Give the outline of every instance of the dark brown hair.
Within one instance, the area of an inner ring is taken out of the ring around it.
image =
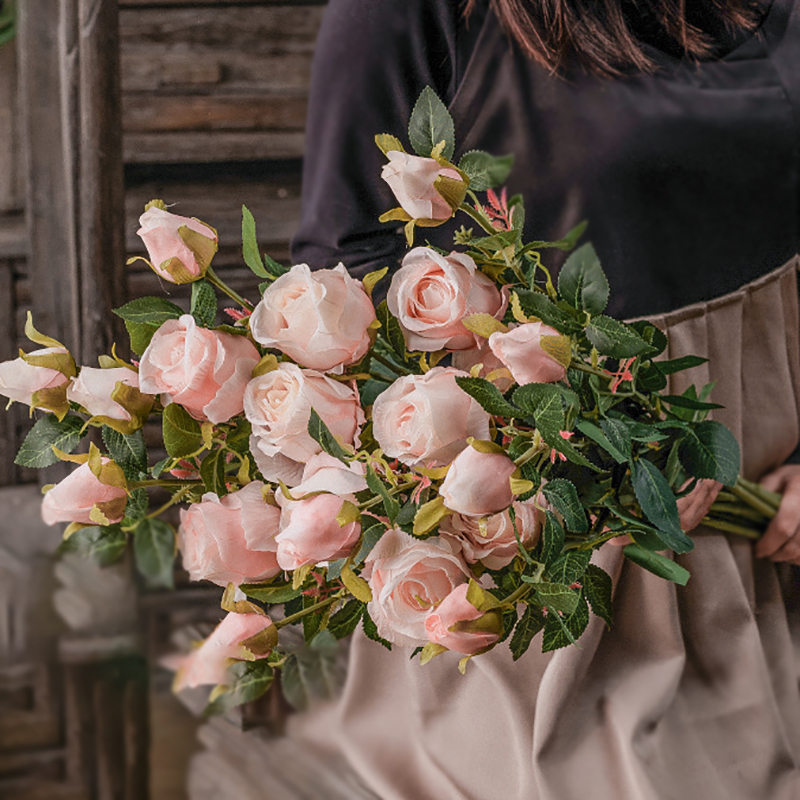
[[[656,67],[643,45],[642,31],[647,30],[647,40],[656,40],[667,50],[688,58],[698,60],[715,56],[725,36],[739,29],[752,30],[758,25],[760,3],[755,0],[490,0],[491,6],[506,30],[528,56],[554,72],[560,72],[569,64],[578,64],[586,70],[614,77],[633,71],[651,71]],[[464,14],[469,16],[478,0],[467,0]]]

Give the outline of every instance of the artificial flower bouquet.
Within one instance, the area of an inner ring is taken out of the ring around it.
[[[626,558],[666,579],[684,585],[690,575],[666,553],[688,553],[694,544],[681,527],[675,496],[688,493],[699,479],[713,479],[730,487],[707,522],[750,536],[774,511],[778,499],[738,479],[739,448],[731,432],[708,416],[710,386],[671,395],[668,377],[705,361],[697,356],[663,360],[667,337],[649,322],[624,323],[604,314],[610,288],[591,244],[575,249],[584,225],[557,242],[523,241],[523,200],[495,190],[508,176],[512,160],[470,151],[454,163],[454,124],[442,102],[427,88],[416,105],[408,131],[412,155],[390,134],[375,137],[388,160],[382,175],[400,204],[381,219],[404,225],[410,249],[395,273],[385,268],[355,281],[341,264],[333,269],[286,268],[258,251],[254,218],[243,208],[243,258],[263,282],[255,305],[226,285],[211,268],[218,236],[209,225],[171,213],[160,200],[148,204],[139,229],[153,269],[167,282],[193,284],[190,313],[161,297],[139,297],[114,312],[125,321],[134,360],[102,355],[98,367],[77,367],[66,346],[36,331],[29,317],[26,333],[41,348],[0,365],[0,392],[41,412],[17,455],[17,463],[40,468],[65,459],[77,467],[43,496],[44,521],[66,523],[65,546],[109,565],[131,545],[136,566],[151,583],[171,585],[176,549],[191,578],[222,586],[225,617],[211,636],[182,663],[177,686],[216,685],[211,704],[222,708],[256,698],[281,668],[289,686],[298,661],[282,644],[281,628],[298,625],[311,645],[345,637],[361,625],[366,636],[384,645],[416,648],[423,663],[450,650],[466,661],[505,642],[521,658],[539,631],[545,652],[576,643],[593,613],[612,625],[612,579],[591,561],[593,551],[612,538],[627,537]],[[440,225],[460,212],[470,219],[455,234],[455,251],[413,245],[420,229]],[[151,464],[141,426],[159,419],[167,458]],[[554,282],[542,258],[549,247],[572,251]],[[217,291],[235,300],[229,324],[218,324]],[[146,490],[157,487],[170,493],[162,507],[150,510]],[[180,524],[176,532],[161,516],[180,503]],[[100,428],[102,445],[80,446],[93,428]],[[388,297],[376,306],[371,296],[383,282]]]

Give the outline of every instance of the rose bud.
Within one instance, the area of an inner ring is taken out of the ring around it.
[[[56,368],[41,365],[55,358],[62,357],[71,357],[65,348],[44,348],[32,352],[13,360],[0,363],[0,394],[13,401],[50,411],[67,412],[69,405],[66,399],[67,385],[70,378],[63,372]]]
[[[105,525],[119,523],[123,518],[127,501],[127,491],[121,469],[107,457],[99,458],[99,452],[93,449],[97,457],[91,457],[46,493],[42,503],[42,516],[45,523],[51,525],[61,522],[77,523],[85,525]],[[69,460],[75,460],[86,457],[74,456]]]
[[[359,361],[370,347],[370,331],[376,320],[374,306],[358,280],[352,279],[342,263],[335,268],[312,271],[305,263],[296,266],[269,285],[250,318],[250,329],[255,340],[265,346],[277,348],[302,366],[322,371],[341,371],[343,366]]]
[[[254,345],[245,337],[198,327],[192,315],[183,315],[178,319],[167,320],[156,332],[141,358],[139,375],[141,391],[148,394],[161,394],[162,404],[178,403],[194,418],[215,423],[226,422],[243,411],[244,392],[253,370],[261,357]]]
[[[250,660],[266,658],[277,641],[277,632],[269,616],[258,614],[242,614],[230,612],[220,623],[206,640],[189,654],[177,660],[178,669],[174,683],[174,690],[178,691],[203,685],[223,685],[227,679],[227,670],[233,660]]]
[[[480,516],[496,513],[508,508],[514,500],[510,479],[519,470],[512,460],[498,447],[496,452],[486,452],[471,446],[464,449],[453,461],[439,489],[439,493],[448,509],[461,514]]]
[[[276,558],[277,545],[275,539],[279,529],[280,509],[266,503],[262,493],[264,483],[252,482],[243,488],[221,498],[211,492],[203,495],[202,501],[181,511],[181,522],[178,532],[178,546],[182,554],[183,564],[193,581],[208,580],[220,586],[262,581],[275,576],[280,572]]]
[[[139,392],[139,375],[135,370],[125,367],[104,368],[102,369],[82,367],[78,376],[67,389],[66,397],[70,401],[82,406],[91,417],[123,433],[131,433],[142,426],[153,406],[154,397]]]
[[[383,166],[381,177],[390,187],[401,207],[411,219],[422,225],[439,224],[451,218],[466,194],[467,184],[462,173],[447,162],[441,163],[435,159],[410,155],[399,151],[393,150],[386,153],[389,163]],[[449,200],[438,190],[443,183],[452,190],[448,194]]]
[[[503,629],[502,613],[497,609],[497,603],[491,604],[484,602],[489,608],[479,609],[471,601],[471,595],[476,594],[482,599],[488,596],[476,583],[464,583],[454,588],[441,603],[429,612],[424,623],[429,641],[465,655],[475,655],[489,649],[498,641]]]
[[[427,642],[426,618],[429,611],[436,606],[458,585],[467,582],[469,575],[466,565],[455,542],[436,536],[423,540],[415,539],[399,529],[392,529],[385,533],[366,559],[363,575],[369,582],[373,599],[368,605],[369,614],[376,624],[380,636],[397,645],[414,647]]]
[[[557,331],[541,322],[523,324],[513,328],[506,333],[496,332],[489,337],[489,348],[510,371],[516,382],[521,385],[529,383],[550,383],[562,380],[566,374],[566,367],[542,348],[542,337],[554,337],[564,339]]]
[[[491,350],[487,339],[479,336],[476,346],[466,350],[459,350],[454,352],[451,359],[451,363],[454,368],[467,372],[476,377],[482,377],[492,382],[503,393],[509,390],[515,382],[509,370]],[[480,369],[472,370],[480,364]]]
[[[447,256],[442,256],[431,248],[419,247],[410,251],[404,258],[401,267],[393,276],[387,297],[388,308],[399,321],[409,349],[432,352],[440,349],[461,350],[476,346],[476,335],[467,329],[461,321],[467,316],[478,313],[497,315],[504,305],[500,292],[492,280],[478,270],[474,261],[469,255],[454,252]]]
[[[244,412],[253,427],[250,442],[251,451],[259,469],[268,481],[283,480],[288,486],[294,486],[302,480],[303,464],[322,450],[319,443],[307,433],[312,407],[334,435],[349,446],[358,443],[358,432],[365,419],[358,395],[353,389],[316,371],[300,369],[296,364],[280,363],[277,368],[253,379],[247,386],[244,399]]]
[[[536,499],[512,503],[515,516],[513,524],[508,510],[486,517],[479,517],[457,514],[447,515],[439,524],[439,531],[441,535],[454,538],[460,545],[465,559],[470,563],[480,562],[489,569],[500,569],[512,562],[518,552],[517,535],[525,548],[529,550],[538,543],[544,522],[543,499],[540,494]]]
[[[459,388],[455,381],[455,377],[463,377],[468,374],[451,368],[436,367],[421,375],[410,375],[399,378],[375,400],[373,407],[373,433],[385,455],[409,465],[428,464],[443,466],[451,462],[467,445],[467,438],[487,439],[489,434],[489,416],[479,403]]]
[[[148,250],[151,267],[159,276],[172,283],[180,284],[193,282],[204,276],[218,248],[218,236],[214,229],[194,218],[189,218],[170,213],[162,200],[152,200],[146,207],[139,221],[141,227],[137,232]]]

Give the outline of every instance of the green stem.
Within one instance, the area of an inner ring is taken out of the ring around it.
[[[733,493],[741,500],[751,507],[756,509],[765,515],[768,519],[772,519],[777,514],[777,509],[763,500],[740,483],[737,483],[732,489]]]
[[[152,519],[159,516],[169,508],[175,504],[181,501],[191,488],[190,486],[185,486],[177,492],[164,504],[156,510],[146,515],[145,519]]]
[[[613,379],[613,376],[607,373],[585,364],[584,362],[574,358],[570,364],[570,368],[591,374],[604,379],[609,382]]]
[[[529,594],[533,587],[531,584],[521,584],[518,588],[507,597],[501,601],[501,605],[512,605],[512,606]]]
[[[743,536],[749,539],[755,540],[759,539],[761,535],[760,531],[733,523],[708,517],[702,519],[701,524],[710,527],[718,529],[727,532]]]
[[[336,594],[324,600],[314,604],[296,613],[275,622],[275,627],[278,629],[295,622],[310,614],[314,613],[331,605],[342,597],[342,593],[337,592]]]
[[[392,489],[388,490],[388,494],[393,496],[416,486],[417,482],[418,481],[414,480],[399,485]],[[383,502],[382,497],[376,496],[370,500],[358,505],[360,510],[366,510]]]
[[[254,306],[237,292],[220,279],[214,271],[209,267],[206,273],[205,278],[224,293],[244,308],[253,311]]]
[[[502,232],[495,228],[473,208],[466,203],[462,203],[459,209],[469,216],[483,228],[483,230],[492,235]]]
[[[199,486],[204,485],[203,480],[147,480],[143,481],[132,481],[128,483],[128,489],[135,489],[161,487],[170,488]]]
[[[413,372],[390,361],[373,350],[370,354],[370,357],[373,358],[381,364],[400,376],[415,374]]]
[[[783,497],[780,493],[773,492],[756,483],[747,480],[740,476],[736,482],[750,492],[772,506],[777,510],[782,502]]]

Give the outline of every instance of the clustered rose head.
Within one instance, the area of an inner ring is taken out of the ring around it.
[[[500,293],[492,280],[478,270],[474,260],[468,255],[454,252],[444,257],[431,248],[419,247],[412,250],[404,257],[401,268],[393,276],[387,299],[388,308],[399,321],[409,349],[425,351],[469,349],[476,346],[476,336],[464,326],[463,319],[472,314],[483,313],[495,316],[502,311],[504,304]]]
[[[510,479],[519,470],[513,461],[503,452],[486,452],[475,448],[487,443],[477,443],[473,446],[467,447],[454,459],[440,488],[439,493],[448,509],[462,514],[481,516],[499,512],[507,508],[512,504],[514,497],[511,487]]]
[[[503,629],[502,614],[496,609],[480,610],[469,599],[471,585],[464,583],[455,587],[440,604],[430,611],[425,620],[425,628],[429,641],[465,655],[475,655],[492,647],[498,640]]]
[[[489,338],[489,346],[492,352],[510,371],[515,381],[521,385],[529,383],[550,383],[562,380],[566,374],[566,367],[542,348],[542,336],[560,337],[558,331],[540,322],[533,322],[512,327],[507,333],[495,332]]]
[[[191,315],[183,315],[178,319],[168,320],[155,332],[141,359],[139,377],[141,391],[151,395],[160,394],[163,404],[178,403],[196,419],[209,421],[216,424],[226,422],[243,411],[244,393],[254,368],[260,359],[257,349],[246,337],[199,327]]]
[[[294,267],[268,287],[250,319],[250,326],[254,339],[264,346],[277,348],[302,366],[323,371],[341,371],[343,367],[356,362],[365,355],[370,345],[370,331],[376,320],[373,304],[358,280],[352,279],[342,263],[335,268],[312,271],[305,263]]]
[[[193,581],[208,580],[220,586],[260,581],[276,576],[280,571],[276,557],[277,545],[275,538],[279,529],[280,509],[266,502],[263,493],[266,485],[257,481],[221,498],[211,492],[203,495],[202,501],[181,511],[181,522],[178,532],[178,546],[182,554],[183,564]]]
[[[127,367],[99,368],[82,367],[78,375],[69,386],[66,394],[67,400],[79,404],[92,417],[124,433],[129,433],[143,424],[152,409],[154,397],[141,392],[139,388],[139,375],[135,370]]]

